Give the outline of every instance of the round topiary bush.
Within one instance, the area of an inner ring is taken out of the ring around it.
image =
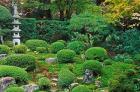
[[[0,77],[11,77],[15,78],[17,84],[18,83],[26,83],[27,82],[29,78],[28,74],[24,69],[14,66],[0,65]]]
[[[4,45],[8,46],[9,47],[13,47],[14,46],[12,41],[4,41]]]
[[[45,47],[38,47],[37,46],[36,51],[40,53],[44,53],[48,51],[47,50]]]
[[[0,54],[8,54],[10,52],[10,48],[8,46],[4,45],[0,45]]]
[[[4,92],[24,92],[24,89],[20,87],[11,87],[7,88]]]
[[[134,60],[132,59],[124,59],[124,63],[133,64],[134,62]]]
[[[113,60],[111,59],[106,59],[105,61],[104,59],[104,64],[107,65],[112,65]]]
[[[73,84],[73,82],[75,78],[75,76],[70,70],[66,69],[63,69],[59,72],[58,77],[58,83],[60,87],[64,88],[68,87],[72,82]]]
[[[65,46],[64,43],[60,42],[55,42],[51,44],[51,51],[52,53],[56,53],[61,50],[64,49]]]
[[[43,40],[33,39],[31,40],[27,40],[25,43],[27,47],[33,51],[35,51],[37,47],[43,47],[47,48],[47,42]]]
[[[79,41],[72,41],[74,42],[70,42],[67,47],[69,49],[73,50],[78,54],[80,54],[81,51],[83,51],[85,46],[83,45],[85,44]]]
[[[73,88],[72,91],[73,92],[92,92],[90,89],[83,85],[79,85],[79,86]]]
[[[50,80],[48,78],[44,77],[43,77],[38,80],[38,84],[40,88],[41,89],[45,89],[45,90],[50,88]]]
[[[18,45],[14,46],[14,52],[20,54],[25,54],[27,51],[27,46],[25,45]]]
[[[83,65],[83,69],[86,70],[87,69],[92,70],[94,75],[98,75],[102,73],[102,65],[99,61],[95,60],[88,60],[84,62]]]
[[[85,53],[85,57],[89,60],[97,60],[102,61],[108,57],[107,51],[103,48],[99,47],[91,47],[93,48],[89,48]]]
[[[27,70],[31,69],[31,70],[35,69],[35,65],[36,61],[35,63],[36,60],[34,56],[25,54],[14,54],[16,55],[11,55],[6,57],[4,62],[2,62],[2,64],[7,65],[15,66],[27,69]]]
[[[58,62],[63,63],[69,63],[73,62],[73,60],[76,54],[73,50],[66,49],[62,49],[64,50],[61,50],[57,52],[57,56]]]
[[[5,7],[0,5],[0,13],[1,11],[0,20],[0,24],[4,22],[7,22],[10,18],[11,20],[12,16],[9,10]]]
[[[135,63],[135,64],[140,65],[140,54],[135,54],[133,58]]]

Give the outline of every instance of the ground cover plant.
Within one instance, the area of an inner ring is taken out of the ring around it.
[[[34,90],[33,92],[140,92],[140,23],[140,0],[0,0],[0,92],[29,92],[30,88]],[[10,83],[11,82],[10,78],[14,80],[14,82]],[[13,42],[17,41],[17,43]],[[15,2],[16,4],[12,3]]]

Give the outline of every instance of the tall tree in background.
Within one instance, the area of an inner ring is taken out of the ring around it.
[[[9,33],[9,31],[5,26],[12,17],[11,14],[8,9],[3,6],[0,5],[0,13],[1,11],[0,18],[0,40],[2,44],[4,42],[3,37],[8,31]],[[5,30],[5,28],[6,28],[6,29]]]

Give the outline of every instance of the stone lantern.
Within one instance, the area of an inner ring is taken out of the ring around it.
[[[14,9],[13,16],[13,23],[12,21],[13,27],[12,31],[13,33],[13,44],[16,45],[20,45],[20,41],[21,43],[20,38],[20,31],[21,31],[20,27],[21,23],[19,22],[20,16],[19,15],[17,6],[16,2],[13,1],[12,3],[13,11]]]

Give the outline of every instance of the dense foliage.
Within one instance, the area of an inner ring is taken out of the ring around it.
[[[85,53],[86,58],[89,60],[96,60],[96,59],[100,61],[102,61],[108,57],[107,51],[103,48],[99,47],[91,47],[93,48],[89,48]]]
[[[36,64],[35,60],[36,61],[35,57],[31,55],[21,54],[14,54],[16,55],[11,55],[7,57],[6,58],[4,62],[1,64],[7,65],[16,66],[27,69],[28,70],[29,69],[34,70],[35,68],[35,62]]]
[[[18,45],[14,46],[14,52],[18,54],[25,54],[27,51],[27,46],[25,45]]]
[[[28,48],[34,51],[35,51],[37,47],[43,47],[47,48],[47,42],[42,40],[34,39],[30,40],[27,40],[26,43],[25,43]]]
[[[63,42],[55,42],[51,44],[51,51],[52,53],[56,53],[61,50],[64,49],[65,45]]]
[[[24,89],[19,87],[11,87],[7,88],[4,92],[24,92]]]
[[[63,63],[71,63],[75,60],[73,60],[76,54],[73,50],[66,49],[62,49],[64,50],[61,50],[57,52],[57,56],[58,62]]]
[[[69,87],[70,84],[73,83],[73,82],[75,78],[75,76],[70,70],[66,69],[63,69],[59,72],[58,77],[58,82],[59,86],[63,88],[68,87]]]
[[[0,54],[8,54],[10,52],[10,48],[8,46],[4,45],[0,45]]]
[[[83,85],[80,85],[72,89],[72,92],[91,92],[91,90],[87,88],[87,87]]]
[[[19,83],[26,83],[29,79],[28,73],[23,69],[22,69],[18,67],[12,66],[0,65],[0,77],[11,77],[15,78],[16,82]],[[23,76],[24,76],[24,77],[23,78]]]
[[[85,46],[83,45],[85,44],[79,41],[73,41],[69,43],[67,47],[69,49],[73,50],[78,54],[80,54],[80,52],[84,51]]]

